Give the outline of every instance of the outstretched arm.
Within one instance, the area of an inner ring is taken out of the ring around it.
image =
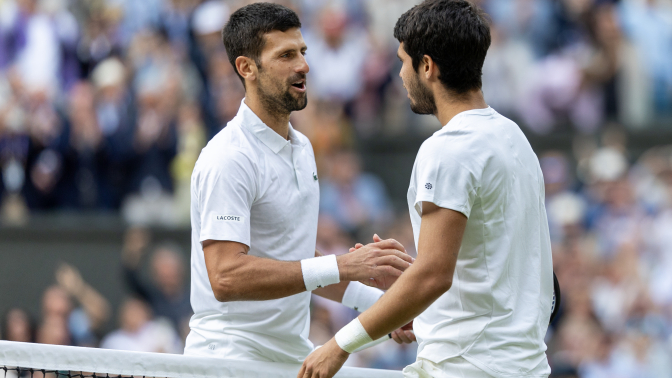
[[[441,208],[429,202],[422,202],[423,215],[418,245],[418,256],[415,261],[386,293],[368,310],[359,316],[358,320],[368,337],[374,340],[408,323],[422,312],[451,287],[453,275],[467,220],[463,214],[452,210]],[[317,377],[332,377],[341,367],[350,354],[340,347],[336,340],[337,336],[312,353],[305,361],[299,373],[298,378]]]
[[[79,302],[87,315],[90,322],[92,330],[97,330],[105,324],[109,318],[111,313],[109,302],[96,290],[83,279],[79,271],[73,266],[62,262],[55,272],[56,280],[61,287]]]
[[[290,296],[307,290],[301,261],[281,261],[248,255],[249,248],[245,244],[229,241],[205,240],[203,246],[206,266],[210,282],[216,299],[220,301],[267,300]],[[398,277],[413,261],[411,257],[403,252],[403,246],[394,240],[384,240],[364,247],[355,252],[335,257],[341,286],[321,292],[331,299],[342,297],[346,287],[344,281],[360,281],[375,278],[379,281],[388,276]]]

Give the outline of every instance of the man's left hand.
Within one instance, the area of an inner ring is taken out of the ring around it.
[[[330,378],[334,376],[343,365],[349,356],[349,354],[340,348],[333,337],[323,346],[312,352],[305,360],[298,374],[297,378]]]

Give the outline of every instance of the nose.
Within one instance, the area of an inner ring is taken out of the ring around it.
[[[309,68],[310,69],[306,59],[305,56],[301,55],[300,56],[300,63],[296,68],[296,72],[305,74],[309,72]]]

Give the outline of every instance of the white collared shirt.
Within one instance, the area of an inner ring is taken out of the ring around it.
[[[524,135],[516,124],[500,115],[491,108],[462,112],[423,143],[416,157],[407,198],[417,248],[422,219],[422,202],[432,202],[438,206],[463,213],[468,219],[456,265],[451,288],[414,320],[414,330],[419,342],[418,357],[437,363],[450,358],[460,356],[479,368],[496,377],[535,377],[548,376],[550,370],[545,353],[546,347],[544,340],[550,317],[553,285],[551,247],[544,201],[544,182],[538,160]]]
[[[192,237],[191,272],[191,302],[194,314],[190,322],[191,331],[186,341],[185,354],[294,363],[301,361],[314,349],[308,338],[310,321],[309,312],[310,292],[305,292],[276,300],[219,302],[215,299],[208,277],[201,243],[205,240],[235,241],[250,246],[249,255],[277,260],[294,261],[314,257],[319,205],[319,187],[313,149],[307,138],[290,126],[288,141],[263,123],[243,101],[236,117],[208,143],[199,156],[191,180],[191,215]]]

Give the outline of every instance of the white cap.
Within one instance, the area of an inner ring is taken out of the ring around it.
[[[224,2],[216,0],[210,0],[212,1],[207,1],[198,6],[194,12],[193,19],[194,30],[197,34],[202,35],[220,32],[223,28],[229,17],[229,8]]]

